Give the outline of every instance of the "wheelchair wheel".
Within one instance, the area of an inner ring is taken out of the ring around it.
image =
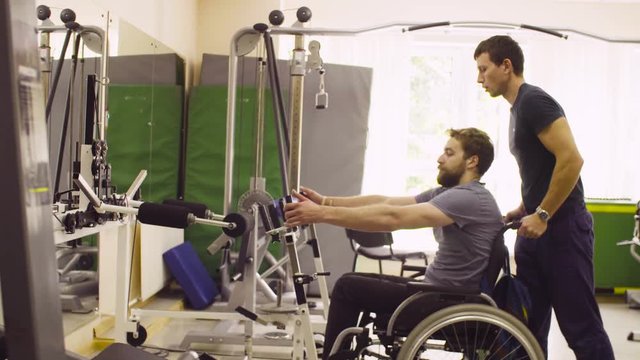
[[[497,308],[480,304],[462,304],[445,308],[431,315],[422,321],[410,332],[400,350],[397,359],[427,359],[431,360],[446,359],[484,360],[489,359],[519,359],[544,360],[544,355],[534,336],[523,323],[511,315]]]

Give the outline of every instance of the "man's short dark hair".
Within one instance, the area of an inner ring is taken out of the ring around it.
[[[499,66],[506,59],[510,59],[513,69],[514,74],[520,76],[523,74],[524,66],[524,56],[521,48],[517,42],[510,37],[505,35],[496,35],[480,42],[476,48],[474,55],[474,59],[477,59],[482,53],[488,53],[491,62]]]
[[[488,170],[492,163],[494,158],[494,148],[490,138],[485,132],[476,128],[470,127],[471,128],[455,129],[449,129],[448,133],[450,137],[455,139],[461,143],[464,153],[464,158],[467,159],[474,155],[478,156],[478,173],[481,177]]]

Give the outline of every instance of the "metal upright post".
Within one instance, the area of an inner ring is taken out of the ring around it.
[[[288,253],[293,272],[293,284],[296,297],[296,302],[298,306],[298,314],[299,318],[295,321],[294,338],[300,336],[302,337],[307,358],[313,360],[317,360],[317,352],[315,348],[315,341],[313,335],[309,308],[305,291],[303,286],[309,283],[305,281],[309,276],[301,273],[296,246],[296,236],[295,232],[284,234],[284,240]],[[299,360],[304,359],[298,339],[294,339],[294,347],[293,360]]]
[[[40,52],[41,69],[42,75],[42,80],[45,99],[48,97],[51,77],[52,67],[51,51],[50,42],[50,32],[41,32],[40,37],[40,43],[41,43],[39,48]]]
[[[107,89],[109,81],[108,76],[109,46],[108,37],[111,18],[110,14],[108,11],[106,14],[104,35],[102,38],[102,48],[100,68],[98,112],[97,131],[99,140],[104,141],[105,139],[105,132],[106,122],[108,118],[107,99]]]
[[[300,172],[302,133],[303,108],[304,77],[306,70],[306,53],[304,45],[304,35],[295,35],[295,47],[293,50],[290,68],[291,83],[290,88],[290,139],[291,143],[289,161],[289,185],[294,189],[298,190],[300,185]]]
[[[58,288],[54,241],[52,233],[48,154],[46,135],[44,94],[40,76],[35,29],[35,5],[33,1],[15,0],[0,0],[0,54],[0,86],[4,94],[0,99],[0,105],[3,127],[0,133],[0,167],[7,173],[0,178],[1,197],[6,201],[4,214],[0,219],[0,226],[4,233],[0,240],[0,273],[2,289],[2,302],[5,324],[5,337],[10,358],[36,360],[70,358],[65,354],[60,300]]]

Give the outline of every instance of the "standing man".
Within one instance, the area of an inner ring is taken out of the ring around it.
[[[312,223],[325,223],[367,231],[391,231],[402,229],[432,227],[438,246],[436,257],[428,266],[425,275],[425,282],[433,285],[478,288],[483,274],[487,266],[493,242],[502,227],[502,217],[494,198],[479,180],[491,164],[494,157],[493,145],[486,133],[474,128],[449,130],[450,138],[437,162],[439,171],[437,179],[442,186],[424,192],[415,196],[395,197],[372,195],[345,197],[326,197],[310,189],[302,188],[305,195],[293,193],[301,201],[285,205],[286,226],[293,226]],[[348,273],[339,278],[333,289],[326,329],[323,359],[327,359],[338,334],[349,326],[356,326],[359,314],[363,311],[391,314],[411,293],[405,284],[412,279],[389,275],[356,273]]]
[[[577,148],[562,107],[541,88],[526,83],[523,76],[524,55],[518,43],[507,36],[494,36],[478,44],[474,54],[478,70],[477,80],[492,97],[503,96],[511,105],[509,132],[510,149],[518,164],[522,183],[522,202],[518,208],[508,213],[505,220],[522,219],[515,248],[515,255],[518,277],[528,286],[532,299],[532,308],[528,325],[546,352],[552,307],[555,312],[561,331],[578,359],[608,360],[614,358],[610,341],[604,329],[594,291],[593,258],[594,235],[592,228],[592,217],[585,207],[583,187],[580,177],[583,160]]]

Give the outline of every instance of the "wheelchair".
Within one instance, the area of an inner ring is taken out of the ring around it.
[[[407,284],[414,293],[408,298],[391,314],[363,314],[359,326],[346,329],[340,333],[330,353],[329,360],[363,359],[368,358],[407,360],[422,359],[436,360],[441,359],[485,360],[494,359],[523,359],[542,360],[546,357],[534,336],[523,322],[506,311],[498,308],[491,294],[501,272],[510,274],[508,249],[504,246],[504,231],[517,228],[518,224],[506,224],[494,241],[488,265],[483,276],[483,285],[475,289],[465,289],[434,286],[419,282],[411,282]],[[374,343],[372,335],[376,335],[377,339]]]

